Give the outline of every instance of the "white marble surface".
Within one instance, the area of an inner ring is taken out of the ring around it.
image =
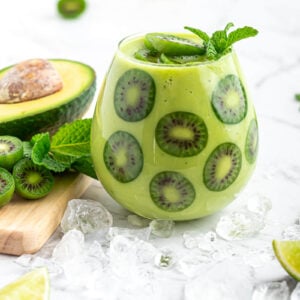
[[[88,10],[80,19],[73,21],[62,20],[56,13],[54,0],[35,1],[11,0],[2,3],[0,11],[1,43],[0,68],[33,57],[58,58],[67,58],[85,62],[93,66],[97,73],[99,86],[108,67],[119,40],[125,36],[136,32],[180,30],[186,25],[202,28],[209,31],[222,27],[231,20],[237,26],[249,25],[257,28],[260,32],[256,38],[241,42],[235,47],[245,74],[256,108],[259,121],[260,135],[260,149],[257,167],[252,179],[243,193],[245,199],[250,194],[265,195],[271,199],[273,207],[267,217],[267,226],[261,233],[248,240],[231,243],[234,248],[243,245],[250,251],[264,249],[265,245],[270,246],[273,238],[281,238],[281,233],[287,226],[292,225],[300,214],[300,103],[294,100],[294,93],[300,93],[300,2],[296,0],[285,1],[281,0],[266,1],[218,0],[203,1],[199,0],[141,0],[111,1],[88,0]],[[175,267],[168,270],[155,270],[152,275],[158,291],[152,299],[169,299],[176,300],[187,299],[251,299],[251,290],[255,284],[267,281],[288,279],[287,275],[276,260],[266,260],[251,267],[251,280],[242,274],[249,271],[240,265],[245,265],[245,259],[233,257],[208,269],[200,268],[200,277],[184,276]],[[203,233],[214,229],[219,218],[243,204],[243,198],[216,215],[199,220],[176,224],[174,234],[168,239],[153,238],[149,241],[157,247],[167,246],[171,248],[180,256],[184,250],[182,235],[185,231],[196,230]],[[93,294],[88,292],[87,288],[78,288],[53,275],[52,282],[51,299],[57,300],[64,299],[137,299],[136,296],[129,296],[121,293],[116,297],[108,298],[102,293]],[[14,262],[15,257],[0,255],[0,287],[28,271]],[[205,295],[205,288],[210,286],[205,280],[211,275],[213,269],[218,271],[220,278],[215,278],[216,282],[226,278],[226,286],[237,294],[236,298],[229,298]],[[99,187],[96,181],[85,196],[91,198],[96,198],[113,210],[120,209]],[[204,290],[202,296],[184,296],[184,289],[196,281]],[[124,210],[122,215],[114,214],[116,226],[127,226]],[[146,298],[146,290],[140,289],[140,298]],[[87,115],[92,117],[93,105]]]

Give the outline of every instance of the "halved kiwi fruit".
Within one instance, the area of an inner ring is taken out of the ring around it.
[[[171,155],[178,157],[187,157],[196,155],[202,151],[205,147],[207,143],[208,137],[208,133],[207,128],[202,118],[197,115],[193,113],[181,111],[177,111],[168,114],[162,117],[159,121],[156,127],[155,134],[156,141],[160,148],[165,152]]]
[[[253,164],[255,161],[257,156],[258,148],[258,128],[257,121],[256,119],[252,119],[249,125],[249,127],[247,133],[245,145],[245,156],[247,160],[250,164]]]
[[[13,196],[15,188],[15,183],[12,175],[10,172],[3,168],[0,168],[0,208],[8,203],[9,203]]]
[[[195,198],[195,190],[191,182],[179,172],[168,171],[164,171],[159,173],[154,176],[150,183],[149,189],[151,197],[156,206],[157,206],[163,210],[171,212],[175,212],[183,210],[190,206],[193,202]]]
[[[139,121],[147,117],[151,111],[154,105],[156,88],[153,78],[146,72],[138,69],[130,69],[123,74],[119,79],[116,85],[114,96],[114,105],[116,113],[121,118],[126,121],[133,122]]]
[[[103,154],[104,162],[107,168],[114,178],[120,182],[125,183],[129,182],[133,180],[139,175],[142,170],[143,166],[143,156],[142,149],[135,137],[129,133],[124,131],[117,131],[110,136],[105,145]]]
[[[86,1],[84,0],[59,0],[57,3],[57,7],[58,11],[62,17],[70,19],[76,18],[78,17],[85,11],[86,7]]]
[[[232,143],[223,143],[216,147],[212,152],[208,158],[205,165],[203,173],[203,177],[204,183],[209,190],[216,191],[222,191],[229,187],[236,179],[238,176],[241,168],[242,162],[242,154],[238,146]]]
[[[145,35],[145,46],[151,50],[155,49],[157,52],[163,53],[167,55],[189,55],[204,54],[206,50],[204,46],[199,43],[198,44],[191,40],[184,38],[179,37],[174,35],[162,33],[149,33]]]
[[[52,174],[49,170],[42,166],[35,165],[31,160],[27,158],[23,158],[17,162],[13,168],[13,175],[15,182],[16,193],[26,199],[38,199],[43,197],[47,195],[51,190],[53,186],[54,182],[54,178]]]
[[[219,81],[212,95],[212,107],[216,115],[220,121],[226,124],[234,124],[238,123],[244,119],[246,115],[247,111],[247,99],[246,95],[245,90],[240,80],[237,76],[233,74],[229,74]]]
[[[8,170],[11,170],[15,163],[23,157],[23,144],[21,140],[16,137],[10,136],[0,136],[0,167],[2,167]]]

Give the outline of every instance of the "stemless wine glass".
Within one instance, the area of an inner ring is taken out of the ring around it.
[[[141,61],[134,58],[135,51],[143,47],[143,34],[126,38],[120,42],[104,82],[98,99],[93,118],[91,137],[92,142],[91,146],[92,156],[98,178],[110,196],[133,213],[152,219],[190,220],[211,214],[223,208],[233,200],[248,181],[255,167],[258,145],[258,129],[256,115],[236,54],[232,51],[217,60],[182,64],[166,64]]]

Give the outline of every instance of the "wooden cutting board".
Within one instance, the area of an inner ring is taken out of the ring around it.
[[[0,253],[16,255],[20,255],[26,253],[34,253],[40,249],[59,225],[65,210],[68,201],[74,198],[78,198],[88,187],[92,179],[82,174],[69,174],[68,176],[55,177],[55,184],[53,190],[44,198],[36,200],[25,200],[15,195],[10,203],[0,209]]]

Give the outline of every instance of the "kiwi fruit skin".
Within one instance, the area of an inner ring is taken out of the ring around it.
[[[12,174],[14,178],[15,182],[15,190],[17,194],[25,199],[31,200],[38,199],[46,196],[52,189],[54,184],[54,178],[52,174],[49,170],[42,166],[35,165],[29,158],[23,158],[14,165]]]
[[[232,143],[224,143],[217,146],[212,152],[209,156],[206,162],[203,172],[203,179],[206,186],[209,190],[219,192],[224,190],[228,188],[237,178],[240,172],[242,165],[242,152],[236,144]],[[231,166],[229,171],[221,178],[215,178],[218,167],[220,163],[219,159],[224,159],[225,157],[230,158],[231,162]]]
[[[213,92],[211,101],[213,110],[218,119],[223,123],[228,124],[236,124],[242,121],[246,116],[248,108],[248,104],[247,97],[244,86],[240,80],[236,75],[232,74],[228,74],[219,81]],[[239,97],[239,102],[238,107],[233,108],[226,104],[226,98],[229,92],[229,98],[232,91],[235,95]]]
[[[155,83],[152,77],[147,72],[137,69],[131,69],[124,72],[120,78],[119,78],[115,88],[114,97],[114,103],[115,111],[120,118],[126,121],[131,122],[136,122],[141,120],[147,117],[150,113],[154,105],[155,99],[156,88]],[[133,91],[133,95],[129,95],[131,90]],[[132,97],[133,99],[128,99]]]
[[[0,167],[0,207],[1,207],[9,203],[13,197],[13,196],[15,189],[15,184],[14,179],[12,175],[9,171],[5,169]]]
[[[4,168],[10,171],[11,171],[15,163],[20,160],[23,156],[23,144],[21,140],[19,138],[11,136],[0,136],[0,167]]]
[[[134,136],[127,132],[123,131],[117,131],[110,136],[105,145],[103,153],[103,158],[105,165],[107,169],[116,180],[123,183],[127,183],[136,179],[142,170],[143,166],[143,153],[142,149],[140,145]],[[118,159],[122,161],[118,163]]]

